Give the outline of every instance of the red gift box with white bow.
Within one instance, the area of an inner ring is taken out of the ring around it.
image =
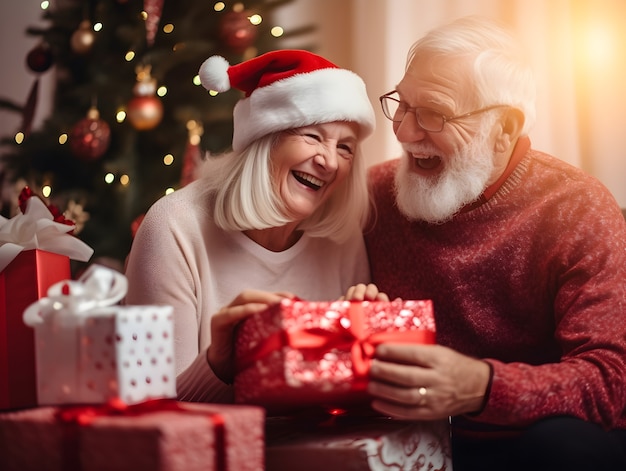
[[[44,296],[51,285],[59,281],[70,278],[70,260],[88,261],[94,250],[72,235],[74,225],[59,214],[55,207],[47,206],[39,197],[35,197],[25,188],[20,196],[20,213],[9,219],[0,216],[0,410],[30,407],[37,404],[34,342],[34,331],[23,323],[22,315],[27,306]]]
[[[322,408],[328,410],[362,408],[369,400],[366,390],[370,362],[376,346],[382,342],[435,344],[435,325],[432,300],[395,300],[390,302],[310,301],[286,299],[280,303],[246,319],[237,331],[235,348],[236,352],[235,402],[264,406],[269,415],[279,415],[309,408]]]

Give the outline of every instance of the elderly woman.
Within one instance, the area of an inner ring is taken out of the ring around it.
[[[362,80],[353,72],[342,69],[319,56],[300,50],[279,50],[230,67],[223,57],[213,56],[203,63],[199,72],[204,88],[223,92],[234,86],[246,93],[234,108],[233,152],[206,161],[201,178],[156,202],[146,215],[136,235],[125,270],[130,284],[126,304],[166,304],[174,307],[177,388],[180,400],[231,402],[233,329],[240,320],[289,295],[311,300],[335,299],[343,295],[356,299],[383,297],[369,281],[370,275],[361,230],[368,209],[365,163],[359,153],[359,143],[374,130],[374,113]]]

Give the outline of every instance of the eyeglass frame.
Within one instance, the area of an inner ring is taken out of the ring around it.
[[[401,100],[395,98],[390,95],[397,93],[397,90],[392,90],[379,97],[379,99],[384,116],[391,121],[398,123],[402,122],[407,113],[412,111],[416,118],[417,124],[425,131],[435,133],[443,131],[445,124],[449,122],[469,117],[499,108],[510,107],[510,105],[498,104],[489,106],[470,112],[455,116],[449,117],[433,109],[426,107],[407,107],[400,120],[395,120],[387,114],[385,100],[391,100],[397,102],[399,106],[402,103]],[[442,124],[440,130],[433,130],[427,129],[421,124],[418,110],[427,110],[441,116],[442,120]]]

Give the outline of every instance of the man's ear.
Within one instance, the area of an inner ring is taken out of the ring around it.
[[[508,108],[499,120],[500,131],[495,141],[495,150],[498,152],[506,152],[516,142],[520,135],[525,119],[523,112],[521,110],[514,108]]]

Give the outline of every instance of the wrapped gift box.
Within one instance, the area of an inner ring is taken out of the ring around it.
[[[0,468],[4,471],[175,471],[258,471],[264,468],[264,409],[250,406],[194,404],[167,401],[162,405],[138,404],[123,412],[94,407],[44,407],[0,414]]]
[[[305,471],[352,471],[425,470],[452,471],[449,425],[448,421],[418,422],[406,422],[383,418],[342,418],[320,425],[298,419],[275,417],[269,417],[266,426],[266,471],[288,471],[292,470]]]
[[[70,260],[88,261],[94,250],[71,234],[75,225],[63,217],[56,208],[46,205],[26,187],[19,196],[20,213],[10,219],[0,216],[0,410],[14,409],[33,406],[37,404],[34,341],[33,331],[23,324],[22,315],[27,306],[44,296],[48,288],[56,282],[70,278]]]
[[[382,342],[435,343],[435,324],[431,300],[376,302],[310,302],[286,299],[282,302],[246,319],[238,330],[235,343],[237,370],[234,382],[236,402],[264,406],[269,415],[287,414],[297,410],[312,407],[349,409],[363,407],[368,401],[366,390],[370,360],[377,344]]]
[[[44,296],[50,286],[57,282],[70,277],[70,262],[67,256],[39,250],[26,250],[17,255],[0,274],[0,410],[15,409],[35,406],[37,403],[34,331],[24,324],[22,317],[24,310],[32,303]]]
[[[174,361],[172,306],[121,306],[115,304],[126,294],[127,280],[121,273],[98,265],[91,265],[78,281],[67,280],[54,284],[49,290],[47,296],[28,307],[24,313],[24,322],[34,327],[37,377],[37,396],[39,405],[102,403],[119,398],[127,404],[134,404],[150,399],[176,397],[176,381]]]

